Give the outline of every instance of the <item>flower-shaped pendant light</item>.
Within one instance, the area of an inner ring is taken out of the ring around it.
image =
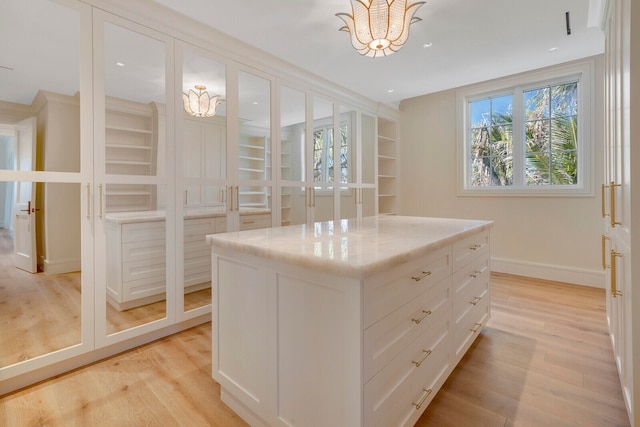
[[[196,117],[211,117],[215,115],[217,105],[224,101],[218,95],[210,97],[204,85],[196,85],[195,88],[199,92],[197,93],[191,89],[188,94],[183,93],[183,98],[184,110],[189,114]]]
[[[345,25],[339,30],[349,32],[353,47],[362,55],[371,57],[386,56],[398,51],[408,39],[410,25],[422,19],[413,16],[418,8],[426,2],[417,2],[408,5],[406,0],[351,0],[352,8],[352,15],[345,13],[335,14],[344,21]]]

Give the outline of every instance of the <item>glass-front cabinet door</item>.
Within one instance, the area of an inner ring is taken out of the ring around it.
[[[178,201],[178,223],[182,224],[176,245],[178,257],[176,269],[178,277],[182,277],[182,292],[177,295],[179,312],[190,312],[190,316],[199,315],[205,308],[210,309],[211,299],[211,250],[206,241],[206,235],[227,231],[227,119],[226,96],[226,69],[225,64],[211,57],[211,54],[186,44],[178,44],[177,59],[182,61],[182,75],[178,78],[181,102],[176,104],[176,157],[177,193],[182,196]]]
[[[376,216],[376,161],[377,157],[376,130],[377,126],[376,117],[370,114],[362,113],[360,132],[360,145],[358,151],[360,153],[361,165],[360,192],[358,197],[359,213],[360,217]]]
[[[238,122],[237,167],[237,185],[232,185],[229,194],[229,208],[239,220],[239,229],[243,230],[272,227],[273,185],[273,163],[271,135],[271,81],[267,79],[245,71],[238,71]]]
[[[309,205],[307,172],[310,168],[311,163],[308,153],[306,141],[307,136],[306,115],[306,96],[304,92],[281,85],[280,90],[280,200],[281,226],[303,224],[307,223],[307,209]]]
[[[82,146],[81,140],[90,136],[91,116],[82,112],[89,110],[91,81],[86,76],[90,47],[81,42],[81,32],[85,29],[91,11],[84,4],[43,0],[2,0],[0,7],[0,108],[0,326],[0,382],[18,375],[74,356],[93,348],[92,278],[93,250],[91,233],[90,172],[91,147]]]
[[[335,135],[334,128],[334,102],[315,96],[313,100],[313,107],[312,138],[310,152],[312,159],[312,179],[309,191],[310,210],[313,222],[333,220],[335,215],[334,208],[334,188],[338,171],[333,167],[336,163],[336,155],[337,151],[334,142]]]
[[[173,50],[172,42],[162,35],[96,10],[94,14],[95,138],[96,150],[94,168],[95,184],[94,201],[97,213],[96,252],[98,260],[96,271],[97,298],[96,319],[97,341],[106,343],[138,334],[165,324],[173,308],[172,299],[168,302],[167,296],[173,296],[175,264],[171,248],[175,248],[175,210],[172,203],[176,194],[170,178],[173,169],[172,147],[169,130],[171,123],[167,114],[167,84],[171,68],[167,65]]]

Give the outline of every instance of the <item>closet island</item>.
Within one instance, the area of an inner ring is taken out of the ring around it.
[[[212,250],[212,377],[221,384],[221,399],[252,426],[364,426],[413,425],[477,336],[490,316],[490,298],[489,233],[493,223],[489,221],[395,216],[379,216],[347,220],[209,235],[207,240]]]

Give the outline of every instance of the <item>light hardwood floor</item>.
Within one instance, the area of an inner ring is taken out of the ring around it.
[[[588,288],[493,273],[492,278],[492,318],[416,425],[443,427],[517,426],[548,427],[577,426],[609,427],[629,426],[606,329],[604,291]],[[205,324],[0,398],[0,426],[242,426],[246,425],[219,400],[219,386],[211,378],[211,324]]]
[[[13,240],[7,229],[0,229],[0,368],[81,343],[81,272],[76,272],[53,275],[38,273],[32,274],[14,267]],[[166,301],[153,303],[119,312],[107,303],[107,335],[166,317]],[[184,298],[185,311],[212,303],[210,288],[186,294]]]

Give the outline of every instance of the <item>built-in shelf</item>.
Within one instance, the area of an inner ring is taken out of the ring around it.
[[[105,120],[105,170],[107,174],[118,175],[153,176],[156,172],[157,133],[154,129],[157,118],[157,111],[150,105],[108,97],[106,105]],[[105,192],[106,212],[121,211],[146,210],[155,208],[155,186],[144,184],[108,184]]]
[[[378,119],[378,213],[383,214],[395,214],[397,211],[397,173],[398,167],[397,163],[398,149],[398,134],[397,121],[380,117]]]

